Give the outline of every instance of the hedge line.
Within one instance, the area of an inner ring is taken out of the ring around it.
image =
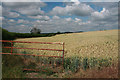
[[[59,33],[50,33],[42,34],[38,34],[24,33],[20,33],[10,32],[5,29],[1,28],[0,29],[2,29],[2,40],[13,40],[17,38],[25,38],[38,37],[48,37],[53,36]]]

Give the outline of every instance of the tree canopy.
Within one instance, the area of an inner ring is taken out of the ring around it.
[[[32,33],[30,34],[40,34],[41,32],[41,30],[36,28],[35,26],[34,28],[32,28],[30,32]]]

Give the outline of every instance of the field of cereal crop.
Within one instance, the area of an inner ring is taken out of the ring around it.
[[[65,75],[63,76],[62,77],[67,77],[65,78],[72,77],[86,78],[90,77],[92,78],[95,77],[104,77],[102,78],[111,77],[109,78],[118,76],[117,75],[117,67],[110,64],[112,59],[112,64],[116,64],[118,59],[118,30],[108,30],[104,31],[99,31],[87,32],[79,33],[61,34],[55,36],[49,37],[29,38],[19,39],[15,40],[17,41],[25,41],[42,42],[64,42],[65,44],[65,62],[64,68],[66,72],[67,69],[69,73],[69,69],[74,72],[76,73],[72,73],[70,72],[69,74],[65,72],[63,73]],[[43,48],[58,49],[62,49],[62,47],[60,46],[55,45],[33,44],[25,44],[19,43],[21,44],[15,44],[14,46],[24,47],[31,48]],[[52,51],[46,51],[28,50],[17,50],[17,52],[24,52],[24,51],[30,54],[34,54],[51,55],[61,55],[61,53],[60,52]],[[56,73],[57,77],[61,77],[61,74],[57,74]],[[113,70],[113,73],[108,72],[109,70]],[[103,73],[103,75],[98,75],[98,71],[99,73]],[[97,69],[91,67],[94,67],[97,66]],[[74,76],[69,76],[72,74]],[[108,68],[108,71],[104,71],[107,70]],[[110,63],[109,61],[110,59]],[[102,66],[102,70],[101,68]],[[82,71],[81,69],[82,67]],[[87,68],[87,72],[86,70]],[[112,67],[109,67],[110,66]]]
[[[89,32],[79,33],[63,34],[58,35],[51,37],[47,37],[33,38],[17,39],[17,41],[31,41],[35,42],[33,41],[40,42],[65,42],[65,57],[75,56],[90,57],[113,57],[111,58],[116,59],[118,55],[118,30],[110,30],[106,31],[99,31]],[[36,44],[20,44],[18,45],[23,47],[42,48],[48,48],[61,49],[61,46],[53,45]],[[39,51],[35,51],[33,53],[35,54]]]

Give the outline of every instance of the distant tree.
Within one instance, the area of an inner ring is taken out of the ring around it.
[[[35,26],[34,28],[32,28],[30,32],[32,33],[30,34],[40,34],[41,32],[41,30],[36,28]]]
[[[61,34],[60,30],[59,32],[58,30],[57,34]]]

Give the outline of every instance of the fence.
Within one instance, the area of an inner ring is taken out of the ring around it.
[[[11,52],[9,53],[0,52],[0,54],[4,54],[15,55],[19,55],[23,56],[21,55],[32,56],[45,57],[53,57],[58,58],[62,58],[62,66],[64,63],[64,43],[62,42],[36,42],[22,41],[14,41],[4,40],[0,40],[0,42],[4,43],[2,42],[7,43],[9,43],[7,42],[11,43],[11,46],[5,46],[1,48],[7,48],[11,49]],[[62,52],[62,56],[55,56],[43,55],[29,54],[18,53],[14,53],[13,49],[22,49],[35,50],[42,50],[53,51],[57,51]],[[16,43],[25,43],[32,44],[30,43],[39,44],[51,44],[52,45],[53,44],[62,45],[62,49],[49,49],[41,48],[43,49],[39,48],[28,48],[14,47],[13,44]],[[40,70],[32,69],[25,69],[23,70],[34,71],[38,71]]]

